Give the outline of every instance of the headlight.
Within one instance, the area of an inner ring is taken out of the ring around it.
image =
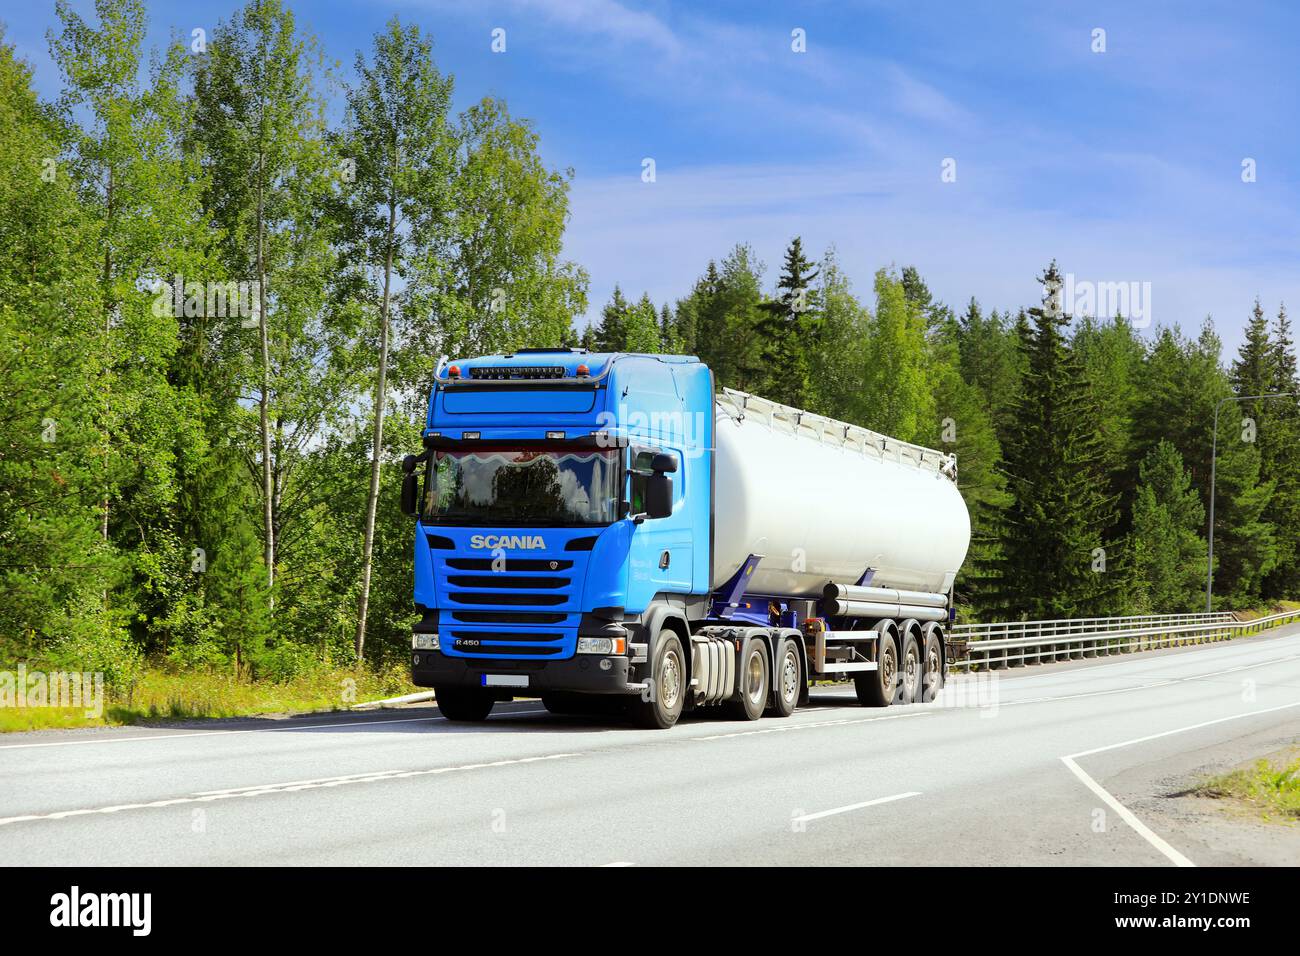
[[[436,633],[413,633],[412,638],[412,650],[439,650],[439,635]]]
[[[596,654],[601,655],[624,654],[626,650],[625,638],[591,637],[578,637],[576,652],[582,654]]]

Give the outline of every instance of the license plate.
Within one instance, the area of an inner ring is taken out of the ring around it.
[[[529,675],[495,675],[485,674],[481,676],[481,685],[491,687],[491,686],[502,687],[527,687],[529,683]]]

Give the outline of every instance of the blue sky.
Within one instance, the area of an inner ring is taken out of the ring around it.
[[[1081,281],[1149,283],[1153,320],[1194,330],[1208,312],[1232,349],[1257,294],[1271,315],[1281,301],[1300,309],[1300,74],[1293,39],[1300,34],[1300,5],[1285,3],[930,3],[635,3],[616,0],[512,0],[452,4],[438,0],[299,0],[291,5],[347,73],[356,50],[394,13],[433,34],[441,67],[456,76],[459,106],[491,93],[534,122],[548,163],[575,169],[566,253],[590,270],[593,315],[617,282],[632,296],[647,290],[658,303],[684,294],[710,258],[722,258],[735,242],[750,242],[769,265],[769,285],[787,240],[797,233],[814,252],[832,245],[861,294],[879,266],[915,264],[939,297],[957,306],[974,294],[989,309],[1033,304],[1040,294],[1034,278],[1052,257]],[[6,8],[7,37],[34,66],[42,94],[58,91],[43,33],[55,22],[52,2]],[[150,4],[155,40],[214,24],[236,4],[155,1]],[[940,181],[943,160],[956,160],[956,182]],[[506,52],[491,52],[493,29],[505,29]],[[655,159],[656,182],[641,180],[643,159]],[[791,50],[794,29],[806,31],[806,53]],[[1256,182],[1242,182],[1242,161],[1255,162]],[[1105,52],[1092,52],[1097,28],[1105,30]]]

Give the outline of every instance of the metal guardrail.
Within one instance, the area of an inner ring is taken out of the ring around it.
[[[1231,612],[1074,619],[959,625],[949,629],[949,641],[965,643],[967,653],[964,658],[953,663],[955,667],[995,669],[1047,662],[1087,658],[1176,646],[1183,646],[1229,639],[1277,625],[1300,620],[1300,608],[1246,621],[1238,621]]]

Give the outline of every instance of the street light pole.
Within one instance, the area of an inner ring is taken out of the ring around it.
[[[1214,536],[1215,490],[1217,458],[1217,430],[1220,410],[1226,402],[1254,401],[1281,398],[1297,398],[1300,393],[1281,392],[1250,396],[1232,396],[1226,397],[1217,402],[1215,407],[1212,439],[1211,480],[1209,496],[1209,516],[1208,541],[1206,602],[1206,612],[1210,613],[1212,609],[1213,559]]]

